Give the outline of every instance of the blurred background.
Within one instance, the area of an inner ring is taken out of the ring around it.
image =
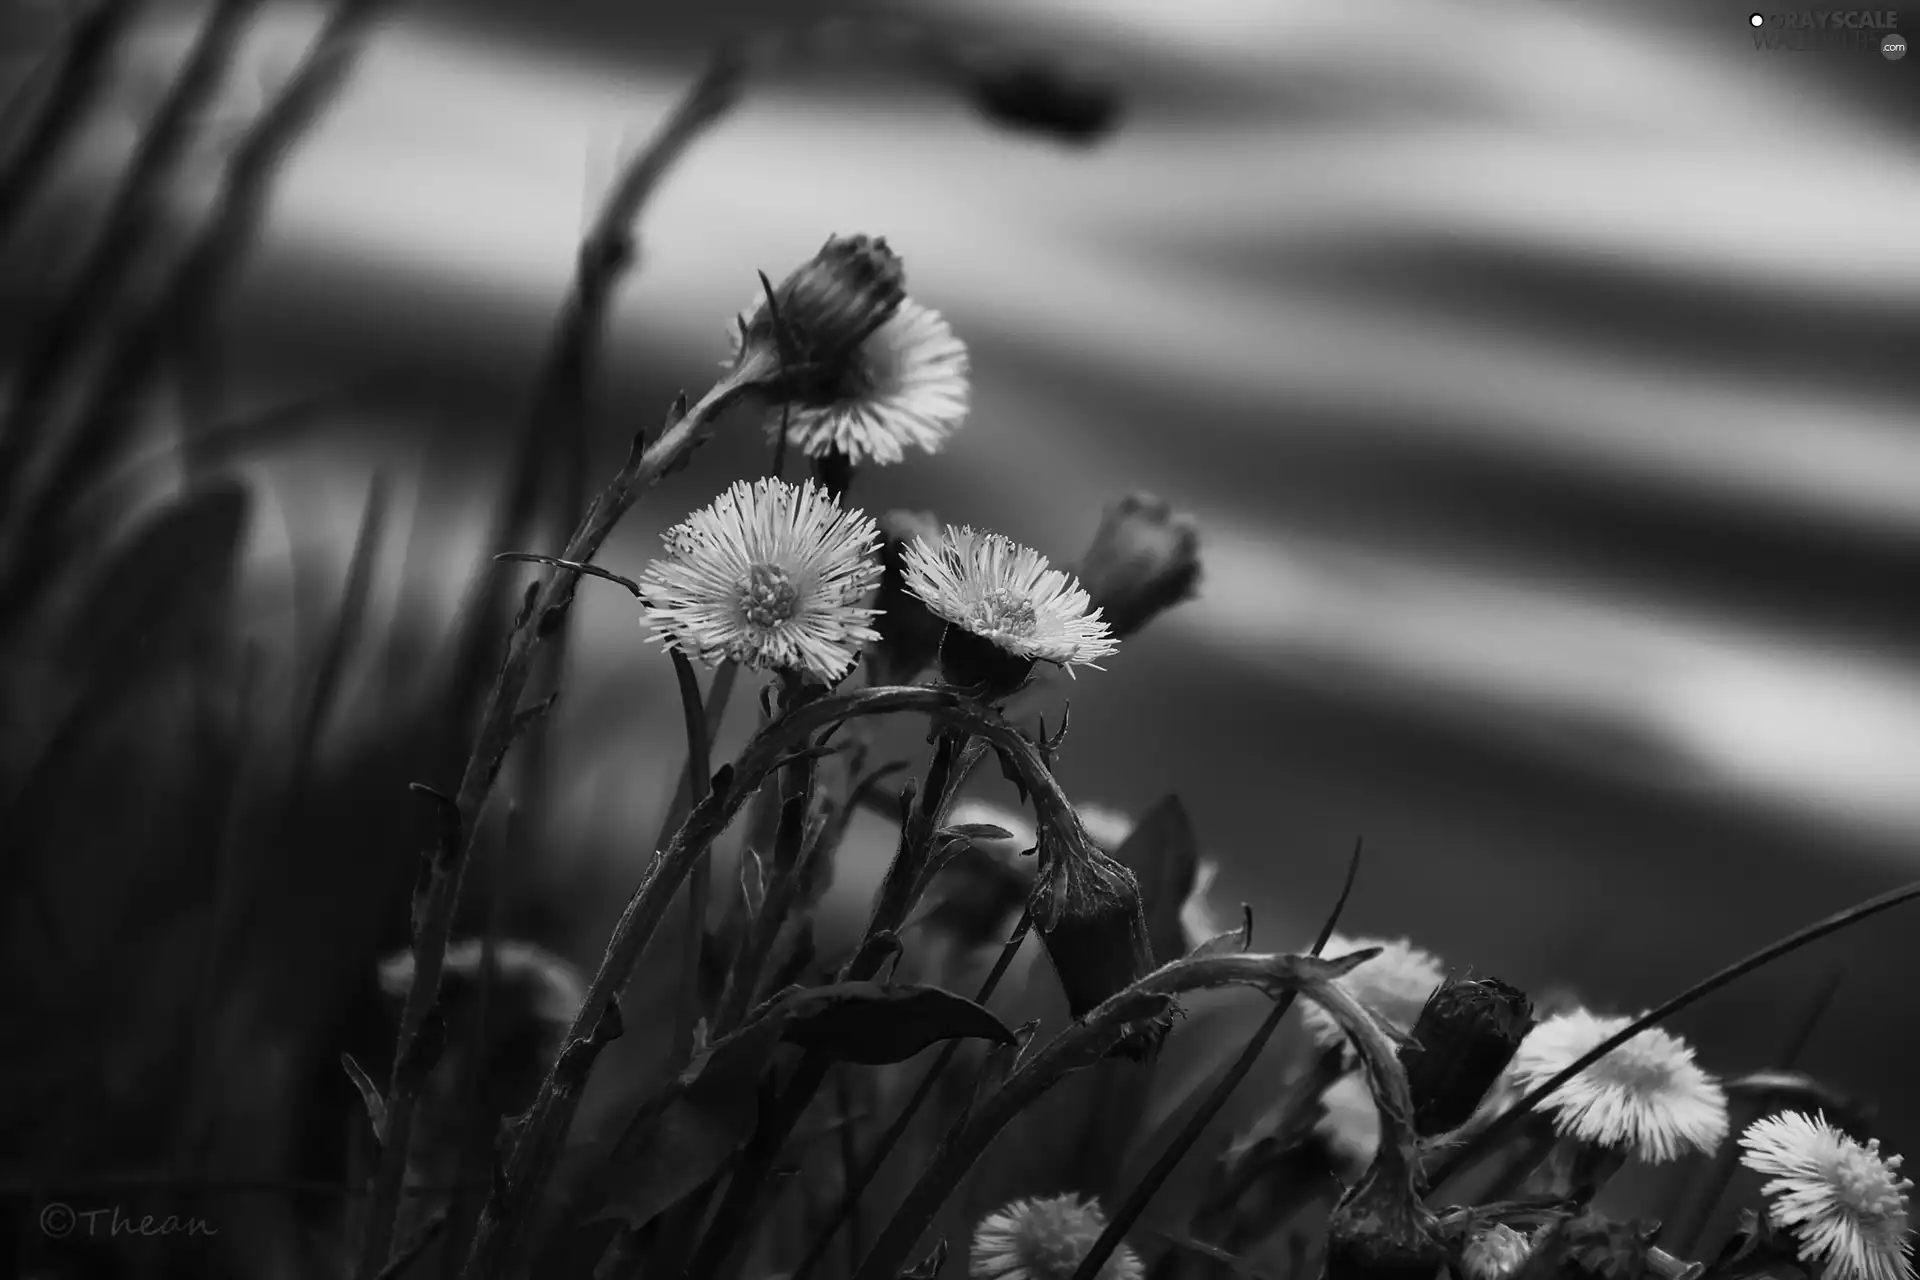
[[[1075,797],[1133,811],[1178,792],[1221,868],[1216,907],[1253,906],[1258,944],[1301,946],[1334,898],[1353,841],[1367,849],[1344,932],[1412,937],[1456,966],[1634,1013],[1789,929],[1916,875],[1920,816],[1920,439],[1911,405],[1920,319],[1920,59],[1756,51],[1744,6],[1567,0],[1301,4],[1256,0],[931,0],[884,8],[1106,68],[1127,92],[1124,127],[1092,150],[993,130],[946,91],[896,69],[839,63],[776,75],[686,157],[645,213],[600,361],[583,473],[596,488],[678,392],[709,385],[734,312],[835,233],[881,233],[905,257],[912,294],[945,314],[973,352],[975,411],[946,454],[860,476],[855,500],[991,527],[1071,561],[1112,499],[1144,487],[1199,517],[1203,594],[1044,702],[1073,704],[1062,777]],[[129,630],[38,633],[12,617],[3,738],[14,999],[6,1020],[8,1095],[41,1150],[82,1112],[175,1124],[132,1052],[73,1084],[71,1026],[171,1027],[212,972],[239,992],[198,1027],[204,1054],[251,1078],[334,1079],[342,1045],[382,1064],[391,1047],[372,967],[406,938],[406,896],[426,822],[407,782],[453,788],[461,755],[436,728],[449,637],[509,479],[532,380],[597,201],[726,33],[845,10],[815,3],[464,3],[394,4],[283,167],[186,371],[151,380],[88,530],[135,529],[107,589]],[[553,784],[507,834],[498,803],[484,845],[510,845],[507,925],[590,967],[647,857],[683,745],[672,677],[618,589],[586,583],[544,756]],[[1799,1065],[1876,1103],[1891,1148],[1920,1148],[1920,942],[1896,911],[1750,977],[1675,1021],[1716,1071],[1767,1066],[1831,974],[1845,973]],[[10,217],[0,285],[13,391],[205,13],[199,5],[136,4],[70,144]],[[89,317],[111,337],[208,217],[236,142],[295,70],[326,10],[272,2],[247,11],[231,60],[164,185],[122,293]],[[136,517],[179,485],[182,424],[204,437],[202,466],[245,482],[231,643],[182,642],[197,694],[140,665],[142,621],[190,589]],[[767,457],[762,434],[739,420],[632,513],[599,559],[637,576],[665,527]],[[3,19],[12,146],[82,5],[12,0]],[[861,825],[826,908],[843,933],[857,928],[891,835]],[[330,634],[374,490],[385,494],[351,642]],[[74,712],[112,671],[139,697],[74,747]],[[70,1174],[108,1159],[82,1141],[60,1158]],[[325,715],[306,704],[333,655]],[[209,865],[247,867],[226,897]]]

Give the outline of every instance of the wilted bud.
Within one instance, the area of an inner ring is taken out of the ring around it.
[[[1195,596],[1201,574],[1198,527],[1192,516],[1174,512],[1168,503],[1148,493],[1134,493],[1107,508],[1091,545],[1077,569],[1079,579],[1116,638],[1123,639],[1141,630],[1159,614]]]
[[[1097,848],[1075,817],[1074,831],[1064,836],[1043,828],[1039,837],[1042,868],[1033,890],[1032,909],[1046,950],[1077,1020],[1155,968],[1138,882],[1130,871]],[[1154,1053],[1170,1028],[1170,1018],[1164,1017],[1134,1025],[1114,1053],[1140,1061]]]
[[[973,103],[986,118],[1003,127],[1084,145],[1099,141],[1112,131],[1120,117],[1123,104],[1119,88],[1110,80],[1032,54],[995,52],[970,60],[962,72]]]
[[[759,359],[769,368],[785,368],[782,392],[795,401],[808,404],[829,403],[844,396],[846,381],[858,375],[852,356],[865,339],[895,314],[905,297],[904,265],[881,238],[858,236],[830,238],[814,258],[794,271],[774,292],[774,309],[763,300],[745,324],[740,343],[740,360]]]
[[[1524,992],[1495,979],[1449,979],[1433,992],[1411,1029],[1413,1043],[1402,1046],[1398,1054],[1413,1098],[1416,1131],[1423,1137],[1449,1132],[1467,1123],[1512,1059],[1534,1022],[1532,1004]]]
[[[1503,1224],[1491,1223],[1473,1230],[1462,1251],[1460,1271],[1467,1280],[1510,1280],[1531,1254],[1532,1242],[1530,1237]]]
[[[878,524],[886,540],[881,553],[882,575],[874,607],[883,611],[871,622],[882,638],[873,649],[872,668],[877,683],[896,684],[911,682],[937,658],[947,625],[905,587],[904,563],[905,549],[918,538],[937,545],[943,536],[942,526],[931,512],[893,510],[880,517]]]

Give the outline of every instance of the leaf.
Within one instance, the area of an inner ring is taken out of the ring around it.
[[[1008,840],[1014,838],[1014,833],[996,825],[988,823],[965,823],[942,829],[938,834],[939,838],[958,837],[966,839]]]
[[[1189,959],[1220,955],[1242,954],[1250,950],[1252,939],[1252,908],[1243,906],[1243,923],[1240,929],[1217,935],[1197,945],[1188,955]]]
[[[1151,807],[1118,849],[1111,851],[1114,858],[1132,871],[1138,881],[1153,955],[1163,961],[1179,956],[1186,950],[1186,936],[1180,921],[1181,909],[1192,892],[1199,863],[1199,851],[1191,820],[1180,798],[1169,794]]]
[[[351,1055],[343,1052],[341,1056],[342,1065],[349,1078],[360,1094],[368,1114],[376,1141],[385,1144],[386,1112],[384,1097],[379,1087]]]
[[[975,1002],[936,987],[868,981],[840,983],[794,993],[774,1015],[785,1021],[784,1039],[806,1049],[864,1065],[885,1065],[905,1061],[936,1042],[965,1038],[986,1039],[1005,1046],[1017,1043],[1015,1034],[993,1014]]]
[[[66,628],[65,652],[78,670],[124,669],[131,653],[158,659],[196,643],[213,615],[226,601],[252,505],[249,491],[236,481],[223,481],[185,494],[161,506],[126,536],[101,567]]]

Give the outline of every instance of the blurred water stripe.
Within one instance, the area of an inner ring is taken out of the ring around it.
[[[1594,951],[1582,975],[1618,971],[1617,999],[1638,999],[1912,866],[1920,818],[1920,445],[1911,408],[1920,260],[1906,250],[1920,196],[1916,119],[1882,106],[1917,63],[1754,53],[1741,10],[1583,2],[1280,4],[1270,0],[965,0],[946,16],[1113,61],[1141,90],[1129,127],[1110,147],[1081,155],[988,132],[956,106],[889,76],[819,70],[769,85],[692,156],[647,215],[640,272],[620,299],[598,446],[607,459],[725,353],[721,328],[755,288],[837,231],[884,232],[906,257],[915,290],[975,347],[979,409],[948,455],[861,480],[868,505],[924,504],[1072,557],[1112,496],[1146,485],[1202,516],[1209,575],[1203,598],[1076,687],[1070,782],[1096,800],[1187,790],[1239,893],[1295,922],[1313,914],[1356,827],[1386,837],[1365,927],[1423,927],[1437,892],[1468,901],[1428,934],[1520,979]],[[283,515],[259,526],[261,580],[297,546],[314,581],[338,582],[372,470],[417,471],[432,416],[419,536],[403,583],[397,546],[382,571],[382,616],[431,634],[447,621],[482,538],[493,467],[600,185],[687,83],[704,38],[746,10],[728,5],[649,46],[652,16],[560,5],[548,25],[495,5],[412,8],[385,35],[291,173],[227,333],[248,395],[261,400],[400,365],[432,380],[432,414],[365,416],[257,470]],[[625,886],[675,750],[665,665],[638,650],[630,606],[611,591],[585,596],[564,755],[570,848],[612,852],[606,883]],[[655,531],[765,454],[743,427],[637,513],[605,558],[636,570]],[[318,11],[278,5],[253,50],[268,77]],[[1896,1051],[1860,1009],[1910,994],[1883,965],[1839,1044]],[[109,122],[75,174],[82,191],[103,181],[129,140]],[[137,48],[154,69],[178,54],[186,30],[174,11]],[[1721,1025],[1746,1051],[1769,1034]],[[1872,955],[1912,957],[1881,931]],[[593,912],[618,899],[578,890]]]
[[[1901,635],[1877,636],[1693,607],[1641,556],[1628,580],[1598,580],[1503,539],[1497,506],[1470,547],[1435,547],[1418,523],[1356,511],[1334,547],[1301,535],[1284,499],[1303,440],[1337,435],[1345,466],[1393,466],[1401,447],[1497,451],[1509,486],[1527,486],[1529,466],[1616,478],[1652,507],[1731,502],[1764,519],[1838,526],[1910,554],[1920,525],[1920,459],[1905,368],[1891,361],[1833,379],[1820,335],[1793,317],[1847,312],[1891,354],[1920,321],[1920,259],[1889,252],[1920,202],[1920,167],[1899,131],[1783,88],[1796,68],[1754,56],[1730,65],[1707,33],[1687,45],[1595,6],[1206,6],[1063,4],[1007,7],[1006,20],[1235,81],[1230,111],[1139,120],[1112,148],[1082,158],[992,135],[935,100],[880,103],[864,81],[843,95],[821,75],[770,88],[697,154],[648,219],[644,278],[628,293],[620,349],[679,365],[718,350],[714,334],[758,266],[795,260],[830,229],[881,228],[909,255],[916,290],[990,342],[1005,334],[1040,403],[1001,406],[953,454],[967,504],[1066,551],[1090,508],[1140,477],[1203,509],[1213,530],[1210,591],[1177,625],[1254,669],[1334,653],[1356,687],[1518,719],[1573,709],[1663,747],[1678,779],[1876,829],[1920,830],[1920,696]],[[496,44],[426,12],[390,33],[286,185],[268,255],[363,282],[396,329],[473,325],[447,305],[450,290],[535,330],[550,310],[596,182],[683,85],[683,71],[594,64]],[[1179,422],[1074,410],[1073,391],[1109,376],[1126,387],[1179,387]],[[1793,336],[1795,360],[1761,359],[1672,321],[1673,302]],[[316,16],[289,8],[257,42],[263,80]],[[1532,273],[1535,298],[1503,299],[1483,281]],[[173,25],[141,47],[158,62],[185,41]],[[302,461],[301,483],[318,483],[325,453]],[[1006,375],[982,359],[983,396]],[[1767,576],[1762,558],[1725,571]],[[344,503],[329,538],[351,535]]]

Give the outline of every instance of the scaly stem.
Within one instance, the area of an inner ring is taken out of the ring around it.
[[[953,690],[931,686],[877,688],[828,696],[775,719],[761,731],[695,808],[667,846],[655,855],[614,929],[607,950],[568,1035],[569,1043],[587,1039],[629,979],[691,867],[792,750],[830,725],[846,719],[902,712],[929,714],[991,742],[1004,751],[1031,794],[1038,820],[1089,840],[1078,816],[1031,741],[992,710]],[[487,1207],[468,1262],[467,1280],[485,1280],[510,1268],[527,1211],[552,1167],[579,1103],[579,1088],[558,1074],[556,1062],[524,1118],[498,1190]],[[438,955],[431,978],[438,978]]]

